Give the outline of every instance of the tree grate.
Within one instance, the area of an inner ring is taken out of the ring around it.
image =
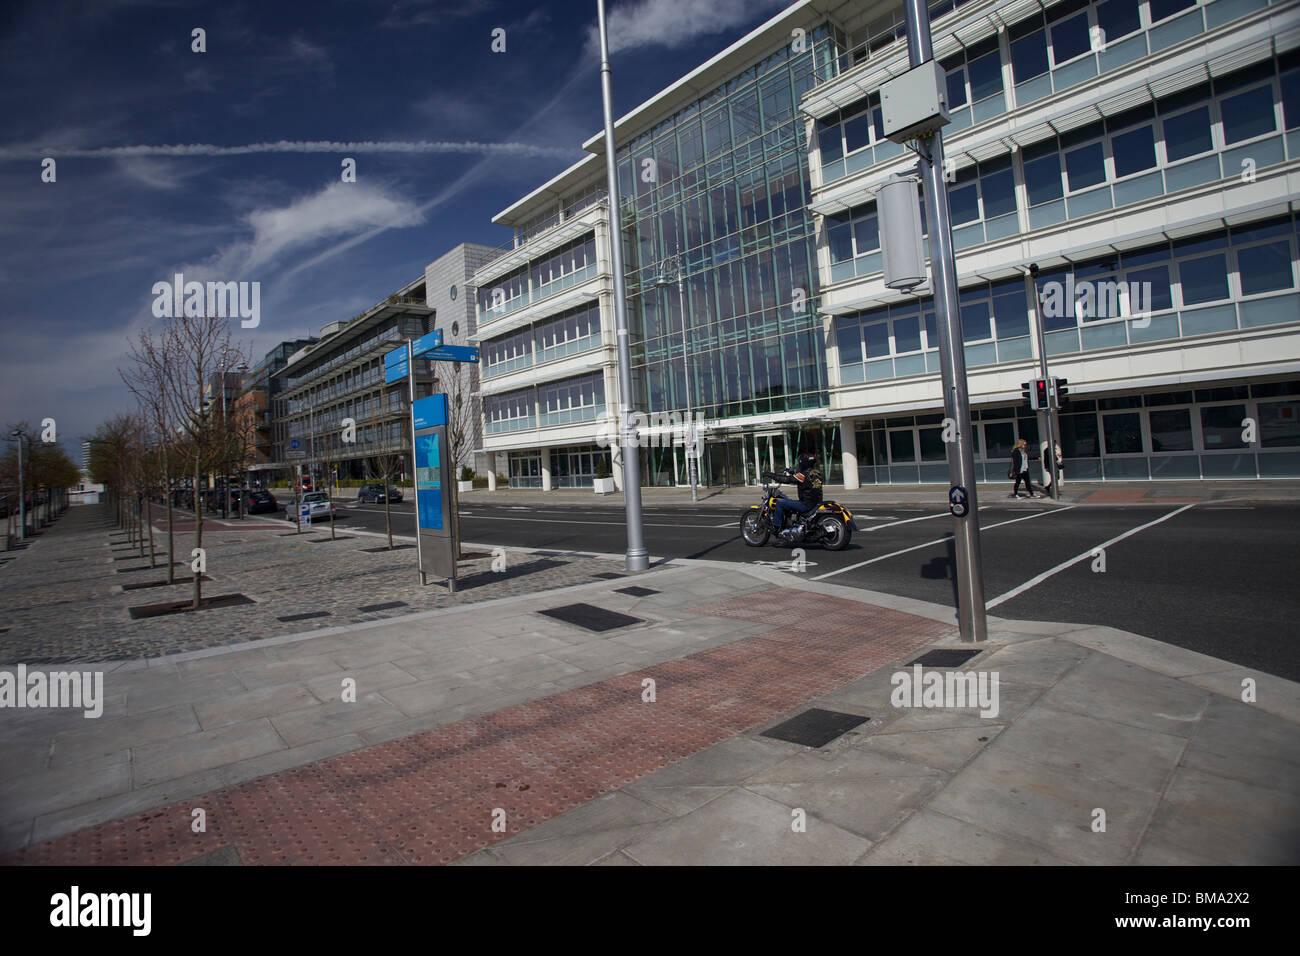
[[[813,708],[761,733],[762,736],[815,748],[819,748],[836,739],[845,733],[868,721],[869,717]]]
[[[549,609],[540,610],[538,613],[593,631],[602,632],[645,622],[638,618],[588,604],[580,603]]]
[[[643,597],[661,593],[660,591],[639,586],[630,586],[623,588],[615,589],[615,593],[625,594],[637,597]]]
[[[946,668],[959,667],[982,652],[981,650],[955,649],[938,649],[929,651],[904,666],[911,666],[917,665],[934,668]]]

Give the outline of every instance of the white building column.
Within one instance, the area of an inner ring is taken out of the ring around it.
[[[860,481],[858,469],[854,423],[853,418],[842,418],[840,422],[840,440],[842,455],[842,465],[844,486],[845,490],[855,490],[860,488]]]
[[[541,461],[541,469],[542,491],[552,491],[552,476],[550,466],[550,447],[544,447],[540,449]]]

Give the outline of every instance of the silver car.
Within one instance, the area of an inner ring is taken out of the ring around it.
[[[313,521],[319,518],[328,518],[334,510],[334,504],[330,501],[327,492],[307,492],[302,497],[302,502],[310,506],[310,514]],[[298,513],[297,499],[290,499],[286,504],[286,517],[290,520],[295,520]]]

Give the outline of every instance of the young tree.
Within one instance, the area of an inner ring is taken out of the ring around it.
[[[162,351],[166,358],[167,382],[163,392],[171,419],[182,426],[187,459],[192,462],[195,496],[193,549],[202,554],[203,506],[201,488],[203,468],[221,465],[223,452],[227,451],[226,438],[217,422],[220,418],[220,397],[210,395],[210,385],[215,378],[224,387],[226,374],[246,362],[243,353],[232,342],[228,319],[206,315],[184,316],[166,320],[161,333]],[[200,609],[202,573],[197,570],[193,573],[193,610]]]
[[[374,407],[369,420],[375,439],[376,453],[368,460],[367,469],[370,477],[378,480],[384,485],[385,515],[386,531],[389,551],[393,549],[390,501],[389,491],[402,468],[403,463],[402,442],[400,438],[393,440],[388,437],[387,430],[392,424],[385,421],[380,407]],[[410,433],[409,417],[404,420],[398,419],[399,434]]]
[[[451,464],[452,480],[450,490],[452,519],[455,524],[456,542],[460,543],[458,497],[456,481],[461,466],[471,461],[480,426],[481,402],[477,387],[477,366],[472,363],[452,362],[434,362],[435,376],[434,391],[446,393],[448,410],[447,432]],[[465,557],[463,550],[457,557]]]
[[[167,584],[174,584],[175,546],[174,535],[173,488],[177,458],[174,437],[179,423],[172,418],[172,407],[166,397],[169,358],[166,353],[164,340],[145,329],[130,349],[132,364],[125,369],[119,368],[119,374],[136,399],[140,409],[140,416],[147,429],[150,479],[149,490],[160,487],[166,499],[167,545]],[[151,567],[154,566],[151,507],[149,513],[150,553]],[[150,500],[150,493],[146,491],[146,500]]]

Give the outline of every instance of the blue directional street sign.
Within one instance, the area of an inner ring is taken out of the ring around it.
[[[402,380],[408,376],[409,368],[409,364],[404,357],[401,362],[386,366],[385,371],[385,383],[390,384],[394,382]]]
[[[407,355],[407,347],[404,343],[403,345],[385,354],[385,367],[392,366],[406,361]]]
[[[300,440],[296,439],[291,439],[291,443],[290,446],[292,450],[297,450],[300,446]]]
[[[440,361],[475,362],[479,361],[479,349],[475,347],[447,345],[427,353],[424,357],[431,360]]]
[[[412,342],[412,355],[417,358],[421,357],[426,353],[442,346],[443,342],[443,335],[442,330],[434,330]]]

